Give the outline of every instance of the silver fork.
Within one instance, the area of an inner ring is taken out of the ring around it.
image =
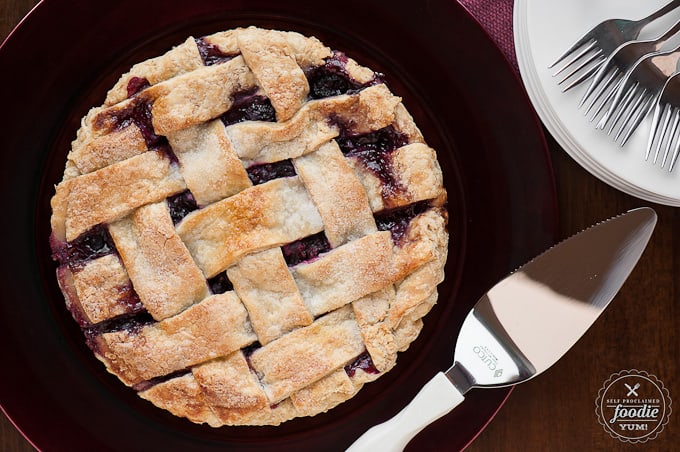
[[[642,29],[653,21],[680,6],[680,0],[673,0],[658,10],[646,17],[637,21],[622,19],[609,19],[600,23],[578,40],[548,68],[553,68],[563,61],[568,60],[552,76],[556,76],[563,73],[569,68],[569,72],[557,83],[561,85],[569,79],[578,75],[564,90],[564,92],[592,76],[606,59],[617,47],[623,43],[637,39]]]
[[[680,123],[680,72],[675,72],[666,82],[657,100],[654,110],[650,132],[645,155],[645,160],[649,160],[651,153],[653,147],[655,150],[652,164],[656,164],[661,153],[662,146],[664,148],[660,167],[663,169],[670,154],[671,157],[668,168],[668,172],[672,171],[677,160],[680,149],[680,128],[678,127]]]
[[[609,127],[607,134],[611,134],[616,127],[620,126],[614,138],[617,142],[622,135],[620,146],[624,145],[651,109],[659,96],[667,80],[676,70],[677,65],[680,60],[680,47],[667,51],[660,51],[649,54],[638,60],[626,73],[616,89],[613,99],[604,115],[597,124],[597,128],[602,129]]]
[[[611,96],[619,83],[632,66],[644,56],[661,50],[665,43],[680,30],[680,19],[666,31],[654,39],[627,42],[621,45],[610,54],[594,74],[590,83],[583,95],[578,106],[580,108],[591,98],[590,104],[586,111],[586,115],[595,104],[601,100],[600,105],[604,106],[608,100],[607,95]],[[591,120],[598,114],[596,113]]]

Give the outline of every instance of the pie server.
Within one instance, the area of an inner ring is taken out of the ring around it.
[[[465,392],[474,387],[498,387],[512,385],[528,380],[550,367],[571,348],[600,315],[617,293],[637,263],[648,242],[656,223],[656,214],[651,208],[639,208],[596,225],[560,243],[534,259],[497,284],[479,300],[464,320],[457,341],[453,366],[446,371],[437,373],[405,408],[391,419],[370,429],[350,447],[348,451],[400,451],[419,431],[463,402]]]

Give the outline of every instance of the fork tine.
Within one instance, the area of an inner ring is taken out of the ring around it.
[[[576,86],[589,79],[593,77],[599,69],[606,58],[602,57],[596,61],[592,67],[585,71],[584,71],[582,75],[575,79],[562,89],[562,92],[566,92]]]
[[[675,146],[673,154],[670,161],[668,171],[670,172],[672,171],[674,167],[679,154],[680,154],[680,139],[678,139],[675,144]]]
[[[649,101],[649,96],[645,89],[630,110],[630,113],[618,130],[614,138],[614,142],[618,142],[620,138],[623,134],[624,138],[620,144],[621,148],[624,144],[624,141],[632,134],[641,120],[642,114],[646,107]]]
[[[628,140],[637,129],[643,120],[649,113],[654,104],[654,96],[649,95],[646,100],[644,105],[639,111],[637,116],[633,122],[633,124],[628,131],[621,141],[620,147],[624,147]]]
[[[596,127],[602,130],[604,130],[611,119],[613,119],[613,123],[614,125],[636,92],[637,83],[635,83],[626,90],[624,94],[620,95],[621,90],[626,88],[626,83],[618,89],[611,104],[599,122]],[[616,99],[622,99],[618,103]]]
[[[662,124],[656,145],[654,154],[653,163],[656,164],[659,154],[662,143],[665,137],[669,121],[670,121],[670,107],[668,104],[664,104],[662,119]]]
[[[680,123],[680,113],[677,108],[672,108],[672,116],[673,120],[669,135],[662,159],[661,164],[661,168],[664,168],[666,162],[673,142],[673,138],[675,137],[679,121]]]
[[[565,53],[558,58],[555,62],[548,66],[549,69],[551,69],[577,51],[581,47],[585,46],[587,47],[583,50],[575,57],[569,62],[564,65],[567,66],[574,60],[578,59],[582,53],[586,52],[592,48],[596,45],[596,41],[588,35],[586,35],[569,48]]]
[[[616,74],[616,72],[620,72],[619,68],[610,60],[611,54],[600,67],[598,71],[594,76],[590,84],[582,96],[580,103],[581,104],[585,103],[590,96],[592,95],[594,90],[599,86],[602,81],[612,69]]]
[[[658,136],[658,129],[660,122],[663,110],[663,108],[660,103],[660,99],[657,99],[657,102],[654,108],[654,111],[652,119],[652,123],[649,134],[647,146],[645,154],[645,160],[648,160],[655,140]]]
[[[620,72],[616,71],[615,83],[611,83],[611,85],[606,93],[605,97],[599,105],[595,112],[591,116],[589,120],[591,123],[599,115],[606,106],[608,106],[609,102],[614,96],[623,80],[623,76]],[[586,113],[594,106],[597,100],[597,99],[588,107],[588,111]]]
[[[598,59],[602,55],[602,51],[598,49],[599,50],[595,53],[584,59],[579,63],[572,68],[570,72],[563,76],[561,80],[558,82],[558,86],[562,84],[567,80],[572,77],[579,72]],[[601,60],[603,60],[606,58],[602,57]]]
[[[631,80],[628,73],[628,76],[624,76],[620,82],[607,109],[598,124],[597,128],[604,130],[605,126],[611,118],[620,108],[623,102],[631,96],[637,84],[637,82]]]
[[[616,76],[619,70],[613,67],[608,70],[606,75],[604,79],[600,84],[596,82],[595,78],[591,82],[586,91],[586,92],[581,99],[578,105],[578,108],[581,108],[586,102],[591,93],[594,97],[590,105],[586,111],[586,116],[594,104],[600,97]]]
[[[556,77],[562,73],[568,68],[572,67],[572,66],[592,52],[596,55],[603,52],[597,46],[597,42],[593,40],[589,45],[585,47],[579,52],[575,54],[558,69],[554,73],[553,71],[552,77]]]
[[[624,125],[630,118],[634,110],[639,103],[641,99],[645,94],[646,90],[642,88],[637,84],[631,96],[623,103],[621,107],[618,111],[607,133],[608,135],[612,135],[611,134],[621,119]],[[623,116],[625,112],[627,116]]]

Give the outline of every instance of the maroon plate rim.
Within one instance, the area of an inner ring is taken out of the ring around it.
[[[6,103],[2,115],[6,130],[0,156],[2,194],[16,203],[16,213],[0,227],[8,239],[2,245],[6,256],[12,256],[1,277],[6,290],[0,308],[0,338],[5,372],[0,373],[0,407],[25,437],[39,450],[143,450],[167,448],[185,450],[297,450],[302,447],[342,451],[367,428],[396,414],[434,373],[451,364],[456,335],[464,316],[478,298],[503,276],[553,243],[557,234],[557,207],[552,170],[542,130],[515,72],[476,21],[456,1],[348,0],[340,6],[308,0],[277,1],[273,0],[166,0],[103,2],[84,0],[42,0],[5,40],[0,50],[0,68],[0,83]],[[323,415],[290,421],[278,427],[228,427],[214,429],[171,416],[142,400],[105,371],[85,346],[82,335],[64,307],[49,256],[49,198],[62,173],[65,155],[81,118],[90,106],[101,104],[106,90],[132,63],[159,54],[191,35],[197,36],[249,24],[310,33],[366,65],[385,74],[389,87],[404,100],[429,142],[439,153],[449,197],[451,245],[439,302],[425,320],[425,327],[419,338],[400,357],[396,368],[375,382],[365,386],[356,397]],[[462,450],[488,424],[509,394],[509,388],[470,391],[463,405],[424,430],[406,449],[413,450]]]

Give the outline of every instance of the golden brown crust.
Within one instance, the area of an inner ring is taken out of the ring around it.
[[[137,331],[125,330],[105,333],[97,338],[97,346],[100,352],[99,358],[106,364],[108,369],[128,385],[133,385],[157,377],[172,373],[220,356],[224,356],[234,351],[251,344],[257,339],[247,319],[247,312],[234,292],[228,292],[223,294],[211,296],[174,317],[142,327]]]
[[[162,135],[213,119],[225,112],[230,108],[233,102],[233,94],[251,89],[256,86],[256,78],[240,56],[225,63],[201,68],[186,74],[181,75],[151,87],[144,91],[144,96],[153,99],[153,126],[156,133]]]
[[[274,246],[286,244],[321,231],[323,224],[316,208],[298,177],[277,179],[250,188],[189,215],[177,227],[177,231],[196,262],[207,277],[211,277],[224,270],[244,255]]]
[[[139,128],[133,124],[119,131],[115,131],[109,134],[92,138],[83,142],[78,147],[74,146],[68,157],[70,161],[74,163],[80,174],[86,174],[142,153],[147,151],[147,144]]]
[[[317,151],[298,158],[293,161],[298,174],[306,187],[323,220],[325,234],[331,246],[336,247],[377,231],[375,223],[365,191],[355,176],[337,144],[332,141],[321,146]]]
[[[201,388],[191,373],[155,385],[148,389],[138,392],[141,397],[151,402],[157,406],[169,411],[177,416],[185,417],[190,420],[197,423],[207,423],[214,426],[218,426],[223,423],[215,414],[208,404],[205,398]]]
[[[292,50],[283,36],[273,31],[249,28],[238,33],[238,44],[246,64],[253,71],[259,85],[270,100],[275,110],[278,121],[285,121],[291,118],[300,108],[306,100],[309,90],[309,86],[303,70],[299,67]]]
[[[241,259],[226,271],[233,284],[235,290],[248,310],[250,320],[261,344],[264,345],[297,328],[310,325],[314,319],[305,306],[303,299],[289,271],[280,248],[274,248],[251,254]]]
[[[168,139],[171,146],[180,163],[180,170],[188,188],[200,206],[207,205],[233,195],[251,186],[252,184],[227,135],[224,126],[218,119],[207,123],[194,126],[168,134]]]
[[[193,375],[200,386],[205,400],[223,424],[233,424],[244,418],[266,409],[270,405],[258,380],[250,370],[247,362],[242,352],[238,351],[225,357],[198,366],[193,369]]]
[[[238,155],[246,164],[274,162],[298,157],[317,150],[321,145],[338,136],[342,124],[351,124],[353,132],[358,134],[383,128],[395,121],[397,109],[400,99],[391,94],[382,84],[364,89],[358,93],[331,97],[308,102],[289,121],[272,123],[266,122],[248,122],[227,126],[227,133]]]
[[[182,44],[172,49],[162,56],[147,60],[132,67],[128,73],[124,74],[112,89],[108,93],[105,105],[113,105],[122,101],[128,97],[128,91],[127,87],[131,79],[135,77],[146,79],[151,86],[182,74],[190,72],[202,66],[203,63],[194,39],[190,37]]]
[[[297,330],[270,343],[254,352],[250,358],[251,365],[262,383],[266,394],[271,403],[277,403],[289,396],[294,392],[303,388],[342,367],[362,352],[364,348],[359,329],[351,310],[346,306],[318,319],[311,325]]]
[[[445,196],[442,173],[437,160],[435,150],[422,143],[412,143],[393,151],[389,176],[392,181],[388,186],[379,177],[358,158],[352,156],[347,159],[367,193],[372,210],[376,212],[408,205],[419,201],[437,199]]]
[[[126,271],[116,255],[105,255],[86,264],[72,272],[72,281],[75,295],[72,300],[83,319],[91,324],[99,323],[110,318],[129,313],[134,308],[132,296],[132,287]]]
[[[154,319],[161,320],[172,316],[208,296],[208,288],[204,277],[176,232],[165,201],[141,207],[127,217],[109,225],[109,231],[141,302]]]
[[[160,152],[148,152],[140,155],[68,181],[66,201],[65,237],[69,242],[96,225],[113,221],[123,217],[137,208],[151,202],[156,202],[184,190],[186,186],[176,166]]]
[[[313,315],[317,316],[341,307],[361,297],[374,292],[400,279],[392,264],[393,244],[389,232],[382,231],[371,234],[337,248],[309,263],[300,264],[292,269],[293,276],[306,304]]]
[[[334,372],[327,376],[292,394],[290,399],[297,411],[299,416],[312,416],[330,409],[347,400],[356,394],[360,387],[355,386],[345,371],[342,369]]]
[[[59,283],[68,307],[86,332],[91,348],[108,369],[152,404],[195,422],[211,425],[276,425],[295,417],[316,415],[340,404],[396,365],[397,357],[417,337],[437,297],[436,285],[442,281],[448,247],[446,193],[435,150],[430,148],[399,97],[391,93],[378,74],[313,38],[296,33],[247,27],[187,40],[163,55],[135,65],[110,90],[103,105],[91,109],[83,119],[52,201],[51,236]],[[329,69],[348,79],[349,91],[322,95],[314,76]],[[384,132],[399,137],[390,150],[371,141]],[[384,219],[404,206],[405,218],[395,226]]]

